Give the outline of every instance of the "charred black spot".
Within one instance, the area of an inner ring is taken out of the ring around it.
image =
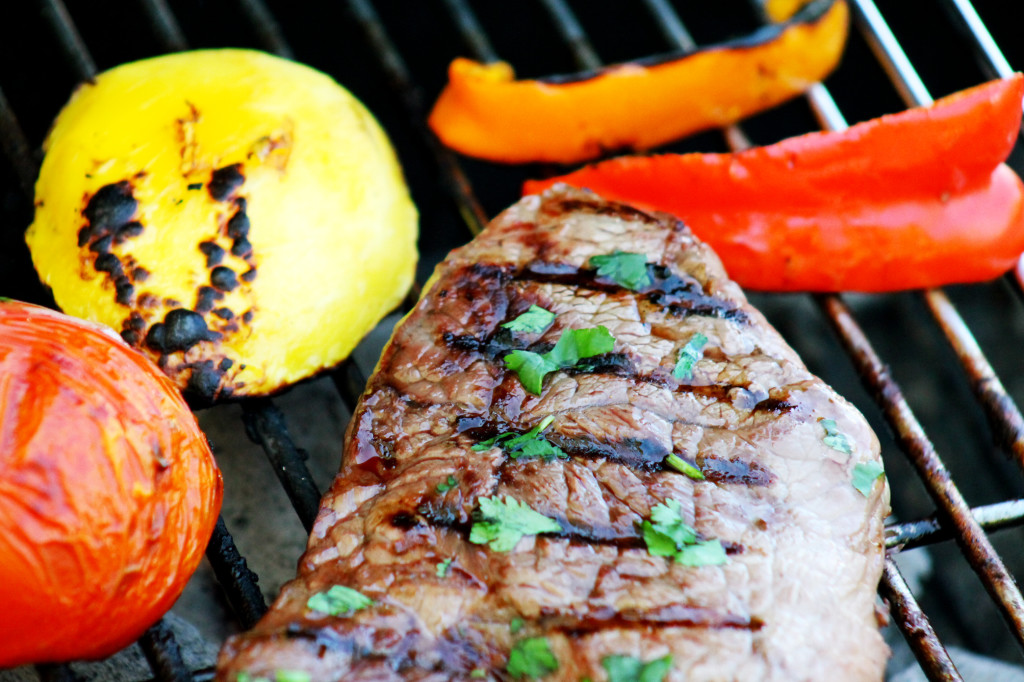
[[[203,314],[209,312],[214,308],[216,301],[224,298],[224,294],[209,286],[200,286],[197,292],[197,298],[195,308],[195,312]]]
[[[190,190],[197,190],[202,189],[203,185],[203,183],[199,182],[197,183],[191,183],[187,185],[187,189]]]
[[[136,282],[143,282],[147,280],[150,274],[148,270],[140,266],[132,269],[131,274],[132,280]]]
[[[113,240],[113,236],[108,235],[96,240],[89,246],[89,250],[95,253],[102,254],[109,253]]]
[[[599,355],[580,359],[575,366],[569,369],[569,373],[591,373],[610,374],[620,376],[632,376],[635,372],[633,364],[627,355],[623,353],[607,353]]]
[[[113,240],[116,245],[122,243],[128,239],[140,235],[143,231],[143,225],[139,222],[133,221],[123,225],[116,230]]]
[[[739,484],[751,486],[768,486],[776,479],[772,472],[756,462],[749,462],[738,459],[727,459],[708,457],[703,457],[700,468],[707,481],[721,484]]]
[[[115,277],[123,275],[123,267],[120,260],[116,255],[109,253],[105,253],[98,256],[94,262],[94,266],[97,271],[108,273]]]
[[[117,228],[130,221],[136,212],[138,205],[132,194],[132,186],[127,180],[103,186],[92,196],[83,212],[85,218],[89,221],[92,235],[97,236],[111,233]]]
[[[186,387],[189,392],[197,395],[203,398],[210,399],[214,398],[221,381],[222,374],[215,368],[212,360],[205,360],[191,366],[192,370],[188,381]]]
[[[397,528],[407,529],[415,527],[420,524],[415,514],[407,512],[398,512],[391,517],[391,525]]]
[[[211,271],[210,282],[215,288],[221,291],[231,291],[240,286],[235,271],[225,266],[218,266]]]
[[[155,295],[151,293],[142,293],[137,299],[137,305],[146,308],[153,308],[159,306],[159,298]]]
[[[218,365],[218,369],[223,372],[227,371],[233,366],[234,362],[229,358],[223,358]]]
[[[256,268],[251,268],[245,272],[241,275],[241,279],[247,282],[251,282],[257,277],[257,272]]]
[[[213,314],[220,318],[224,320],[230,320],[234,318],[234,313],[228,308],[224,307],[220,307],[213,310]]]
[[[252,310],[244,312],[242,316],[243,323],[247,324],[251,323],[254,314]]]
[[[234,241],[230,252],[235,256],[243,258],[252,252],[252,246],[248,239],[241,237]]]
[[[137,312],[131,312],[123,327],[138,331],[144,330],[146,326],[145,319]]]
[[[227,224],[227,233],[229,237],[236,240],[247,236],[250,228],[250,222],[246,214],[240,211],[231,217]]]
[[[783,399],[775,397],[769,397],[757,403],[753,409],[757,411],[763,411],[778,414],[783,414],[795,408],[795,406]]]
[[[212,174],[208,187],[209,193],[214,200],[219,201],[225,201],[231,198],[233,194],[244,182],[245,178],[241,171],[242,164],[234,164],[215,170]]]
[[[115,278],[116,301],[123,305],[131,305],[134,295],[134,287],[126,275],[122,275]]]
[[[91,236],[91,227],[87,225],[79,230],[77,234],[77,244],[79,248],[83,247],[87,245]]]
[[[225,250],[214,242],[210,241],[204,241],[199,244],[199,250],[206,256],[206,267],[209,268],[220,264],[223,260],[225,256]]]
[[[178,308],[167,313],[162,323],[157,323],[151,327],[146,337],[146,346],[163,353],[170,353],[187,350],[201,341],[208,340],[214,340],[220,337],[209,330],[205,321],[201,315],[191,310]]]

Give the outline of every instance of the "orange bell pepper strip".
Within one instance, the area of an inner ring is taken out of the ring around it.
[[[595,164],[561,177],[525,183],[524,193],[535,193],[559,181],[590,189],[608,198],[674,214],[717,251],[731,277],[747,288],[782,291],[886,291],[992,279],[1013,267],[1024,248],[1024,186],[1013,171],[1001,164],[1012,148],[1021,124],[1024,77],[1019,74],[953,94],[933,104],[857,124],[842,132],[814,133],[734,154],[698,154],[625,157]]]
[[[829,73],[836,66],[846,39],[849,11],[845,0],[813,0],[785,23],[770,25],[745,38],[687,53],[677,53],[614,66],[588,73],[537,80],[516,80],[511,66],[503,62],[483,64],[459,57],[450,64],[449,79],[429,117],[429,125],[445,145],[467,155],[504,163],[543,162],[571,163],[595,158],[612,149],[644,150],[703,129],[724,126],[795,96]]]

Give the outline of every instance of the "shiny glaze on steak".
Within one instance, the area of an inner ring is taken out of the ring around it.
[[[234,680],[241,671],[270,678],[279,670],[307,671],[313,680],[505,680],[510,650],[518,640],[544,635],[559,664],[549,680],[607,680],[602,659],[618,653],[648,661],[670,654],[673,664],[667,680],[881,680],[887,651],[878,630],[873,601],[883,562],[882,522],[889,508],[884,478],[866,498],[850,484],[855,464],[878,459],[878,442],[861,415],[809,371],[725,274],[717,257],[678,221],[602,200],[592,194],[559,186],[541,196],[527,197],[500,215],[479,237],[440,263],[418,306],[397,328],[348,428],[342,470],[325,498],[296,579],[287,584],[271,609],[252,631],[229,639],[220,655],[219,679]],[[565,328],[607,327],[615,339],[614,350],[577,368],[548,374],[540,397],[529,394],[501,359],[512,347],[549,348]],[[648,553],[639,526],[669,497],[681,502],[688,521],[703,538],[719,538],[729,555],[725,565],[688,567]],[[564,532],[525,537],[507,554],[468,541],[479,497],[511,495],[559,523]],[[471,445],[505,431],[525,432],[551,414],[555,419],[544,434],[571,456],[567,459],[511,459],[498,447],[473,452]],[[653,283],[639,292],[624,288],[588,269],[589,257],[617,250],[646,254]],[[332,617],[305,607],[310,596],[334,585],[350,586],[374,600],[374,607]],[[534,303],[559,315],[543,335],[512,335],[498,326],[525,312]],[[697,331],[709,339],[691,379],[674,379],[675,358]],[[693,480],[662,464],[672,451],[702,469],[706,481]],[[821,419],[832,419],[852,446],[852,455],[827,446]],[[446,577],[438,577],[438,563],[452,558]],[[458,484],[442,493],[437,490],[452,476]]]

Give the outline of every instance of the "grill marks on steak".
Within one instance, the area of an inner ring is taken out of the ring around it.
[[[298,575],[252,632],[230,639],[221,655],[219,676],[230,680],[238,670],[267,675],[278,669],[307,670],[316,680],[465,680],[476,668],[502,680],[511,646],[524,637],[545,636],[561,667],[550,679],[603,678],[602,657],[618,653],[648,660],[672,653],[672,680],[781,679],[880,679],[886,653],[874,621],[874,590],[882,568],[882,522],[888,507],[884,485],[866,499],[849,484],[855,462],[878,458],[877,442],[860,415],[811,374],[723,273],[716,257],[679,223],[565,188],[521,201],[440,266],[432,287],[394,336],[349,427],[342,470],[325,499]],[[565,329],[606,326],[616,340],[614,351],[581,368],[549,374],[540,397],[528,394],[501,359],[515,348],[545,352]],[[680,502],[687,520],[703,538],[720,538],[730,557],[726,565],[690,568],[648,554],[639,529],[655,505],[671,498]],[[509,554],[467,541],[479,497],[510,496],[560,523],[563,532],[524,537]],[[471,446],[504,431],[526,432],[549,414],[555,418],[543,435],[569,453],[569,459],[511,459],[497,446],[477,453]],[[647,254],[653,285],[635,293],[596,276],[585,263],[614,249]],[[306,599],[336,584],[357,589],[376,601],[372,608],[334,618],[307,610]],[[559,314],[544,334],[512,334],[500,327],[535,304]],[[690,381],[671,376],[679,351],[697,331],[710,339]],[[855,447],[851,457],[824,446],[819,418],[833,418]],[[707,480],[693,481],[661,464],[670,451],[699,466]],[[444,578],[436,575],[439,561],[452,559]],[[522,632],[511,633],[512,618],[524,619]],[[438,491],[451,476],[458,485]]]

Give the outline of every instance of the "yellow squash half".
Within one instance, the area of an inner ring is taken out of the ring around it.
[[[298,64],[248,50],[209,50],[170,55],[120,66],[81,86],[61,112],[45,144],[45,158],[36,188],[36,215],[26,237],[36,269],[65,313],[111,325],[131,344],[150,354],[179,385],[201,400],[268,393],[340,362],[383,315],[398,303],[414,279],[417,216],[389,140],[362,104],[326,75]]]

